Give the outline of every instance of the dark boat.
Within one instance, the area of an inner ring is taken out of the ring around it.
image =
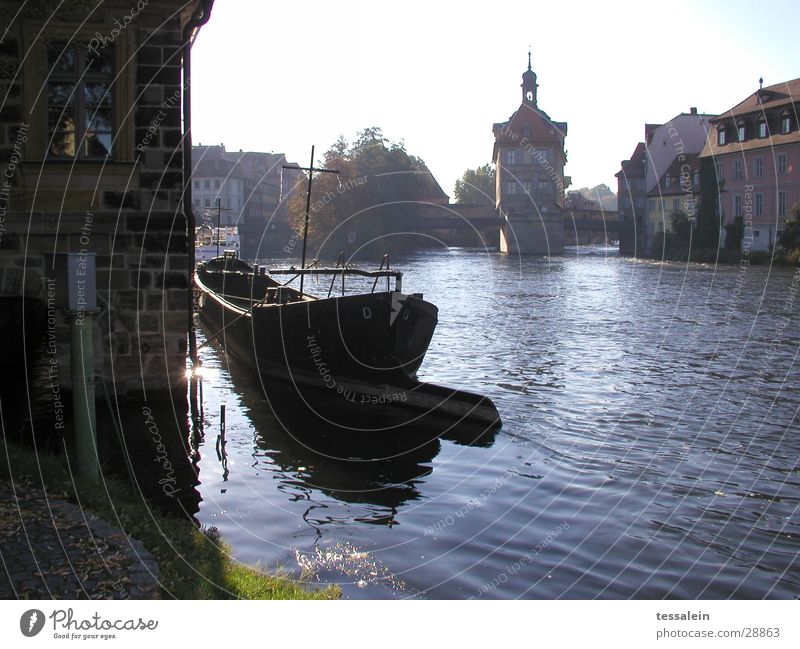
[[[392,428],[435,424],[441,434],[465,429],[470,425],[486,432],[501,425],[496,408],[488,397],[417,381],[416,373],[423,360],[437,324],[438,308],[417,293],[402,293],[402,273],[394,269],[364,270],[343,265],[329,268],[279,269],[266,271],[227,254],[199,265],[195,274],[201,316],[211,335],[230,353],[259,374],[273,409],[279,417],[281,408],[290,414],[299,410],[315,413],[322,421],[355,431],[368,431],[373,435]],[[328,296],[317,297],[287,285],[294,279],[305,276],[327,277]],[[345,295],[345,282],[355,276],[372,280],[372,290]],[[290,282],[281,284],[275,277],[292,274]]]

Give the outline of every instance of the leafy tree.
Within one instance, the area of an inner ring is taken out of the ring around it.
[[[790,217],[786,221],[784,228],[780,235],[778,240],[780,244],[787,252],[791,252],[800,249],[800,206],[796,205],[792,208]]]
[[[700,186],[696,218],[697,224],[695,235],[695,244],[699,249],[710,250],[717,250],[719,246],[719,236],[722,223],[722,215],[718,208],[719,194],[721,190],[721,182],[717,180],[716,169],[713,159],[712,157],[700,158]]]
[[[456,181],[454,195],[458,203],[495,206],[495,170],[489,163],[474,170],[470,169],[466,170],[460,179]]]
[[[419,214],[421,201],[429,194],[433,182],[431,174],[421,159],[408,153],[403,142],[393,142],[384,137],[379,127],[368,127],[359,132],[351,145],[341,136],[327,151],[322,162],[325,168],[338,170],[339,174],[315,174],[313,182],[309,226],[309,258],[335,258],[340,250],[349,254],[359,249],[371,255],[393,248],[403,247],[409,236],[401,234],[406,217]],[[295,231],[302,234],[306,202],[305,184],[299,183],[304,191],[296,191],[289,200],[288,209]],[[388,234],[398,235],[388,240]]]

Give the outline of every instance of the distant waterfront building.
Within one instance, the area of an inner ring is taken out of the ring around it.
[[[713,157],[721,185],[720,208],[725,224],[741,218],[746,227],[745,238],[752,250],[771,250],[792,207],[800,201],[800,131],[797,126],[800,107],[800,78],[759,89],[738,104],[711,120],[711,132],[700,157]]]
[[[218,200],[221,208],[219,214],[221,226],[238,226],[241,243],[241,256],[252,259],[278,254],[292,239],[292,231],[288,223],[287,199],[297,184],[301,172],[283,169],[287,162],[284,154],[253,152],[227,153],[224,144],[216,146],[194,146],[192,163],[193,205],[199,221],[216,226]]]
[[[563,214],[565,191],[571,180],[564,176],[566,157],[564,143],[567,132],[567,123],[554,121],[537,105],[537,78],[531,67],[529,51],[528,69],[522,74],[522,103],[508,121],[493,124],[494,140],[493,161],[496,166],[496,208],[501,220],[500,233],[500,250],[506,253],[558,254],[563,250]]]
[[[618,207],[619,219],[624,225],[624,231],[620,237],[620,253],[634,256],[643,251],[644,239],[644,222],[646,211],[646,191],[645,187],[646,169],[646,148],[644,142],[639,142],[636,147],[630,159],[621,161],[621,169],[616,175],[618,182]]]
[[[677,214],[682,214],[691,220],[696,219],[700,186],[699,154],[695,153],[676,156],[668,168],[660,178],[656,186],[647,193],[647,205],[648,221],[652,226],[655,233],[672,231],[672,217]]]
[[[686,156],[699,154],[705,145],[714,115],[698,113],[697,108],[691,107],[689,113],[681,113],[664,124],[645,124],[645,158],[646,162],[645,189],[648,196],[646,215],[644,222],[642,243],[644,252],[650,252],[657,233],[664,231],[664,220],[658,193],[659,183],[667,171],[677,161],[679,167],[685,163]],[[657,200],[650,204],[653,191]]]

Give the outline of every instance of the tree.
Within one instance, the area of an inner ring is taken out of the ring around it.
[[[712,157],[700,158],[700,186],[696,218],[695,246],[700,249],[707,250],[717,250],[719,246],[719,238],[722,221],[721,211],[718,209],[719,193],[722,187],[721,181],[717,179],[716,167]]]
[[[790,217],[786,221],[784,228],[779,236],[778,240],[780,244],[788,253],[800,249],[800,205],[796,205],[792,208]]]
[[[318,174],[314,176],[309,223],[309,258],[335,258],[340,250],[350,254],[357,250],[371,254],[402,246],[408,235],[401,235],[406,217],[419,214],[421,200],[430,193],[432,177],[424,162],[419,158],[408,153],[403,142],[393,142],[384,137],[380,127],[370,127],[358,132],[352,146],[341,136],[327,151],[322,162],[324,167],[337,170],[339,174]],[[295,191],[289,201],[288,208],[295,232],[302,234],[306,202],[306,191]],[[388,234],[398,235],[387,241]]]
[[[495,206],[495,170],[489,163],[474,170],[470,169],[466,170],[462,176],[455,184],[454,195],[458,203]]]

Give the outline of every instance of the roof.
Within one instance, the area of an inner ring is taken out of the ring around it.
[[[787,144],[800,143],[800,131],[797,127],[797,113],[796,104],[800,103],[800,79],[794,79],[757,90],[740,103],[711,120],[712,129],[700,157],[715,156],[765,148],[772,148]],[[767,138],[748,138],[743,142],[731,141],[725,145],[719,145],[717,138],[717,127],[728,122],[733,136],[737,118],[761,116],[765,112],[774,113],[784,107],[791,110],[794,121],[792,129],[789,133],[770,133]]]
[[[780,83],[757,90],[741,102],[710,121],[717,122],[725,119],[768,110],[790,105],[800,100],[800,78]]]
[[[532,145],[553,143],[562,146],[567,133],[567,122],[553,122],[545,112],[530,104],[523,102],[507,122],[496,123],[492,126],[495,137],[493,160],[497,159],[498,146],[524,146],[522,142],[523,138]],[[529,128],[531,132],[529,137],[522,136],[525,128]]]
[[[645,168],[642,162],[645,155],[646,147],[643,142],[639,142],[636,147],[630,159],[621,161],[621,170],[615,174],[615,178],[623,175],[633,177],[644,177],[645,173]]]
[[[696,193],[699,189],[699,185],[694,183],[694,174],[700,170],[700,154],[696,153],[688,154],[684,154],[676,155],[675,157],[659,180],[658,184],[646,194],[650,197],[682,195]],[[684,185],[681,181],[683,174],[688,172],[690,176],[691,185]],[[666,186],[666,178],[668,177],[672,179],[669,187]]]

